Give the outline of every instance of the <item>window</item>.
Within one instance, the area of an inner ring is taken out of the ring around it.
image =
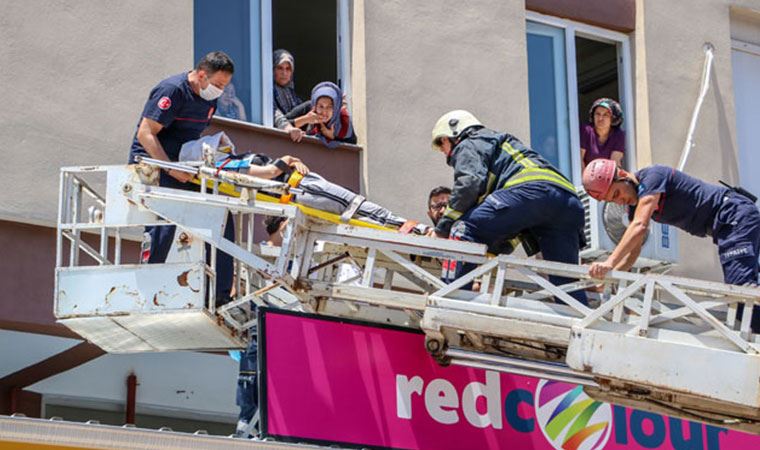
[[[529,88],[531,137],[532,147],[545,157],[566,176],[571,175],[568,120],[567,93],[564,32],[560,29],[529,21],[527,38],[528,54]]]
[[[579,184],[581,165],[579,135],[580,126],[588,121],[588,111],[595,98],[610,97],[619,101],[622,106],[625,120],[622,127],[626,132],[626,152],[624,163],[626,167],[635,167],[633,114],[630,58],[628,37],[623,34],[565,20],[528,12],[527,41],[531,138],[532,147],[544,156],[570,179]]]
[[[242,120],[262,123],[261,106],[261,45],[259,24],[261,8],[258,0],[229,0],[222,3],[197,0],[194,4],[194,61],[196,62],[203,56],[212,51],[221,50],[229,54],[235,63],[235,73],[231,82],[232,91],[225,89],[225,97],[233,93],[243,106],[243,117],[233,117]]]
[[[735,106],[736,127],[737,131],[739,183],[746,189],[756,195],[760,194],[760,179],[757,175],[757,171],[760,166],[760,154],[756,149],[758,140],[760,140],[760,129],[757,125],[760,114],[760,87],[757,82],[760,72],[760,46],[735,40],[732,40],[732,66]]]
[[[227,52],[236,64],[231,93],[225,88],[225,99],[220,99],[219,115],[271,126],[273,117],[272,102],[272,51],[282,47],[293,53],[296,63],[295,82],[296,90],[303,100],[307,100],[314,85],[321,81],[334,81],[348,94],[350,90],[349,77],[350,72],[348,39],[349,0],[314,0],[306,3],[283,0],[230,0],[221,3],[196,0],[194,4],[194,55],[196,61],[210,51],[219,50]],[[227,102],[232,93],[238,102]]]

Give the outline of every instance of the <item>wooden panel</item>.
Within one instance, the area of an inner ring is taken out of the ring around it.
[[[635,27],[635,0],[565,0],[561,1],[553,0],[526,0],[526,9],[545,14],[569,19],[609,29],[625,32],[632,32]]]
[[[299,143],[294,143],[284,131],[247,123],[215,117],[205,134],[212,134],[223,130],[236,145],[238,152],[248,152],[261,153],[274,157],[285,155],[291,155],[300,158],[311,169],[331,181],[358,192],[360,188],[360,172],[361,147],[353,145],[342,145],[332,149],[325,147],[318,139],[311,137],[306,137]]]

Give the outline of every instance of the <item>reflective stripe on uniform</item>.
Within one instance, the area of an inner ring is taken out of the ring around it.
[[[483,195],[482,195],[478,198],[477,203],[479,204],[484,200],[486,196],[493,192],[494,185],[497,180],[497,178],[495,174],[490,172],[488,174],[487,184],[486,189]]]
[[[463,213],[453,209],[450,207],[448,205],[444,212],[444,216],[449,218],[453,220],[458,220],[463,214]]]
[[[577,195],[575,188],[569,181],[560,174],[550,169],[540,168],[535,162],[513,147],[506,140],[502,145],[502,149],[508,153],[513,159],[517,163],[523,166],[522,170],[507,180],[502,188],[508,188],[523,183],[535,181],[544,181],[552,183],[561,187]]]
[[[543,181],[552,183],[577,195],[575,187],[564,177],[551,169],[535,168],[527,168],[522,170],[507,181],[502,188],[506,189],[524,183],[536,181]]]
[[[538,167],[536,163],[530,159],[526,157],[523,153],[511,146],[507,140],[502,145],[502,149],[506,151],[513,159],[517,163],[521,164],[524,168],[536,168]]]

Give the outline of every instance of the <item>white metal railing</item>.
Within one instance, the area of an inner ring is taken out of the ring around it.
[[[305,215],[294,206],[256,200],[257,189],[288,189],[269,180],[224,178],[242,190],[239,199],[218,194],[220,180],[212,171],[198,172],[212,187],[195,193],[152,186],[134,167],[63,168],[58,228],[57,273],[73,274],[84,265],[99,267],[104,275],[110,270],[138,271],[140,266],[123,258],[122,237],[141,234],[143,226],[176,224],[189,249],[171,251],[174,259],[203,265],[203,283],[215,283],[214,254],[221,250],[235,259],[235,297],[217,311],[212,293],[204,301],[208,314],[222,316],[225,325],[240,334],[254,325],[253,306],[283,307],[420,328],[426,333],[428,351],[442,362],[492,368],[576,382],[596,389],[620,391],[638,385],[636,392],[666,393],[673,402],[688,410],[752,424],[760,422],[760,347],[750,325],[755,304],[760,303],[760,289],[656,274],[640,274],[612,271],[603,281],[588,277],[588,267],[508,256],[488,257],[484,245],[411,235],[328,222]],[[281,249],[262,248],[254,242],[254,216],[258,214],[288,216],[289,220]],[[476,269],[451,283],[444,283],[439,276],[443,259],[473,263]],[[730,369],[720,382],[706,383],[702,375],[706,359]],[[234,243],[221,234],[227,213],[235,214],[237,231]],[[572,293],[602,291],[591,304],[580,303]],[[550,275],[577,280],[560,286],[550,282]],[[96,184],[86,178],[98,174],[107,177]],[[63,292],[56,284],[56,312]],[[478,280],[478,291],[461,289]],[[741,321],[736,317],[739,304],[745,306]],[[112,257],[109,236],[116,240]],[[628,352],[629,361],[615,359]],[[81,325],[74,320],[66,324],[75,328]],[[64,250],[64,241],[70,242],[68,255]],[[211,247],[208,262],[204,245]],[[87,242],[99,236],[99,245]],[[105,195],[96,187],[106,185]],[[165,280],[149,280],[157,286]]]

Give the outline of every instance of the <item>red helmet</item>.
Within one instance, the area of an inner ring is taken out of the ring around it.
[[[599,201],[603,200],[616,177],[618,169],[615,161],[608,159],[597,159],[590,162],[586,167],[583,173],[582,178],[583,186],[589,195]]]

